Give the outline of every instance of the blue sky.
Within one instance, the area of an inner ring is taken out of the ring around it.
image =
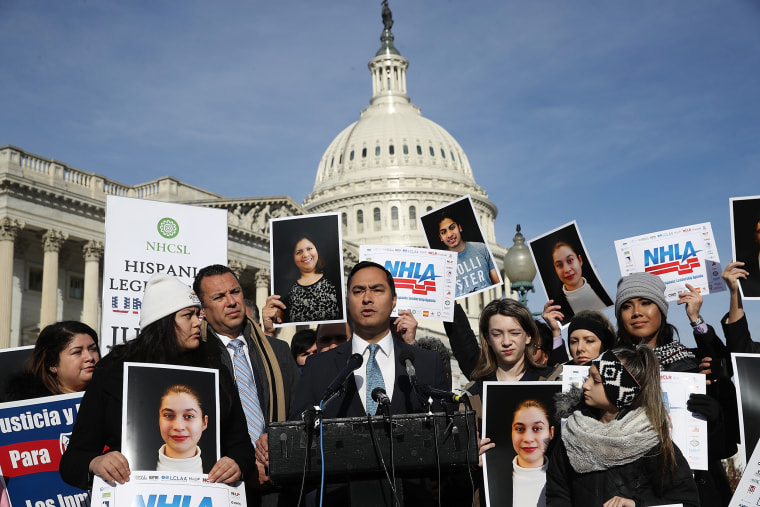
[[[496,228],[498,242],[510,246],[517,222],[528,239],[576,219],[600,276],[612,294],[619,274],[612,241],[652,231],[710,221],[723,263],[731,258],[728,197],[760,195],[760,4],[755,0],[640,0],[628,2],[482,0],[477,2],[391,0],[397,49],[410,61],[407,90],[424,115],[449,130],[467,153],[476,179],[499,209]],[[366,64],[378,48],[381,29],[380,1],[283,2],[223,1],[100,1],[0,0],[0,60],[3,64],[0,141],[130,185],[169,175],[228,197],[289,195],[300,202],[310,193],[319,160],[334,136],[356,119],[371,98],[371,80]],[[714,324],[728,307],[726,293],[706,297],[704,315]],[[687,335],[688,326],[683,311],[672,303],[670,320]],[[756,328],[760,320],[760,302],[745,305]],[[531,298],[531,307],[538,310],[545,297],[541,288]]]

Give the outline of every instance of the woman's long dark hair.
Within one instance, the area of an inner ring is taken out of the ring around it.
[[[86,324],[78,321],[62,321],[46,326],[42,331],[37,339],[33,352],[28,361],[28,370],[43,383],[52,394],[61,394],[62,392],[56,375],[49,370],[59,364],[60,354],[68,345],[76,334],[85,334],[90,336],[98,346],[98,336],[95,330]]]
[[[647,345],[640,345],[633,348],[619,348],[612,351],[640,385],[641,390],[632,403],[631,408],[642,407],[658,436],[659,442],[658,450],[659,470],[669,472],[671,478],[675,476],[677,467],[675,450],[670,434],[670,420],[664,404],[660,380],[660,367],[659,362],[653,351]],[[660,487],[664,483],[665,475],[664,473],[660,475]]]

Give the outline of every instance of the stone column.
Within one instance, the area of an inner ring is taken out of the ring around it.
[[[99,287],[99,263],[103,255],[104,249],[103,241],[90,240],[83,246],[83,256],[85,261],[83,305],[82,321],[97,330],[99,329],[98,310],[98,304],[100,300]]]
[[[255,274],[255,283],[256,287],[255,302],[261,312],[266,302],[266,300],[269,295],[268,289],[271,275],[269,269],[258,269]]]
[[[6,348],[10,347],[11,341],[11,320],[12,298],[13,264],[13,260],[14,242],[18,233],[24,226],[24,222],[8,217],[3,217],[0,221],[0,348]]]
[[[246,268],[246,264],[240,261],[234,260],[228,260],[228,266],[233,272],[239,280]]]
[[[58,271],[59,252],[65,240],[68,239],[68,233],[62,231],[50,229],[44,234],[42,240],[44,255],[42,289],[42,300],[40,316],[40,329],[57,321]]]

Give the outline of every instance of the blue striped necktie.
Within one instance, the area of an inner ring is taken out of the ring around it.
[[[244,343],[242,339],[238,338],[229,342],[228,347],[233,350],[233,363],[236,382],[242,406],[245,414],[249,435],[254,445],[256,441],[262,433],[265,425],[261,406],[252,372],[245,355],[244,348]]]
[[[370,344],[369,347],[370,353],[366,369],[366,401],[367,413],[370,415],[375,415],[377,411],[378,403],[372,399],[371,393],[375,388],[380,387],[385,388],[383,376],[379,366],[376,360],[376,354],[380,347],[378,344]]]

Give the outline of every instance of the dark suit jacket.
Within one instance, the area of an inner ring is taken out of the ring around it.
[[[262,410],[267,423],[271,422],[268,417],[270,410],[270,404],[275,404],[272,408],[272,413],[276,414],[278,404],[284,404],[286,414],[288,414],[293,388],[299,377],[298,370],[287,343],[274,337],[265,337],[269,342],[275,354],[275,358],[264,358],[255,353],[256,349],[251,338],[252,334],[261,332],[247,319],[243,334],[247,343],[256,385],[260,386],[258,394]],[[282,373],[284,393],[275,393],[275,399],[271,400],[269,394],[269,386],[264,371],[270,360],[275,360],[278,364]],[[226,368],[234,379],[234,369],[229,353],[210,325],[207,328],[207,340],[216,347],[220,354],[221,362]]]
[[[399,363],[398,358],[402,351],[409,349],[414,353],[414,361],[418,382],[446,391],[448,386],[442,361],[437,353],[408,345],[395,339],[394,348],[396,375],[390,411],[395,414],[424,412],[423,399],[414,392],[409,378],[404,367]],[[352,354],[351,340],[331,350],[308,356],[291,405],[290,420],[299,420],[303,411],[319,403],[328,386],[343,368]],[[359,396],[354,375],[350,374],[347,380],[345,392],[333,398],[325,408],[323,414],[325,418],[357,417],[367,415]]]

